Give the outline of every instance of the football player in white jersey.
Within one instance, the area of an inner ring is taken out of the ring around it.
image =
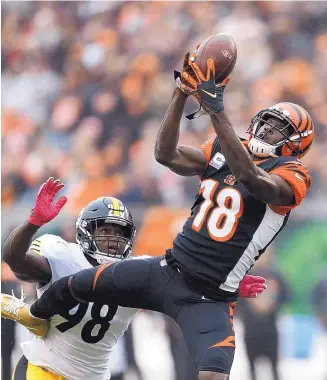
[[[131,214],[120,200],[110,197],[99,198],[86,206],[81,212],[76,223],[77,232],[76,237],[78,244],[70,243],[55,235],[43,235],[31,242],[33,236],[40,227],[55,218],[68,199],[62,196],[56,204],[52,203],[56,195],[64,186],[60,181],[50,178],[40,189],[36,202],[28,221],[18,227],[11,233],[4,246],[3,257],[18,278],[24,281],[37,283],[37,294],[39,298],[51,284],[63,276],[71,275],[81,270],[105,263],[109,264],[124,259],[130,255],[135,235],[135,228]],[[110,380],[108,365],[110,353],[117,340],[126,330],[138,309],[134,309],[96,303],[81,303],[64,315],[55,315],[51,322],[36,324],[29,330],[36,335],[47,337],[42,339],[34,336],[31,340],[22,344],[23,356],[16,367],[12,380],[57,380],[61,379],[78,380]],[[17,299],[2,294],[3,317],[17,314]]]
[[[61,181],[50,178],[41,187],[29,220],[16,228],[9,236],[3,248],[3,257],[17,277],[24,281],[37,283],[37,294],[38,298],[49,288],[51,284],[61,278],[104,263],[98,273],[113,263],[129,257],[135,236],[135,228],[131,214],[120,200],[110,197],[102,197],[88,204],[81,212],[76,223],[77,232],[76,236],[77,244],[67,242],[58,236],[44,235],[32,241],[34,235],[40,227],[56,217],[66,202],[66,197],[62,197],[54,205],[54,198],[64,186]],[[88,303],[82,302],[68,312],[55,316],[49,321],[33,317],[29,313],[29,306],[24,303],[24,299],[19,300],[13,296],[2,294],[1,301],[2,317],[14,320],[28,328],[36,336],[30,341],[22,344],[23,356],[16,367],[12,380],[110,380],[108,365],[111,350],[119,338],[125,331],[138,310],[136,309],[98,303]],[[255,297],[265,289],[265,278],[247,275],[240,284],[240,297]],[[137,257],[140,261],[147,256]]]

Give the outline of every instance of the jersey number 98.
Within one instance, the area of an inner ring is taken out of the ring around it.
[[[103,338],[105,334],[108,330],[110,326],[110,322],[114,317],[117,311],[118,307],[117,305],[109,305],[94,303],[91,309],[91,317],[93,318],[86,322],[84,326],[81,331],[81,337],[84,342],[93,344],[99,342]],[[55,327],[62,333],[74,327],[81,322],[85,315],[88,309],[89,304],[85,303],[80,303],[77,308],[76,312],[74,314],[70,314],[70,312],[59,314],[64,318],[67,320],[67,321],[60,324]],[[104,316],[101,315],[101,311],[104,306],[108,306],[108,309]],[[93,330],[97,325],[100,326],[96,334],[92,334]]]

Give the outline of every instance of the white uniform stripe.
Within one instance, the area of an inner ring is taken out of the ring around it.
[[[240,258],[233,269],[229,274],[225,282],[219,288],[225,291],[234,292],[238,289],[239,283],[243,278],[246,273],[255,262],[255,257],[257,257],[260,251],[272,241],[274,237],[281,229],[286,216],[280,215],[276,213],[267,205],[265,214],[261,223],[255,232],[251,241]]]

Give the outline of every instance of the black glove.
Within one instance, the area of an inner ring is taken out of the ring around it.
[[[216,113],[220,112],[224,110],[223,97],[224,91],[229,80],[229,77],[224,80],[220,85],[216,85],[215,80],[215,70],[214,63],[212,59],[208,59],[207,64],[207,75],[205,78],[204,76],[196,63],[190,63],[197,78],[197,93],[201,100],[201,105],[205,105],[208,109]]]

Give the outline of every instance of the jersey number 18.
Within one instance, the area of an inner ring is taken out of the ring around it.
[[[214,198],[214,194],[219,184],[219,182],[212,179],[208,179],[201,182],[200,193],[204,199],[198,211],[193,220],[192,227],[195,231],[199,232],[209,212],[210,213],[206,225],[208,233],[213,240],[222,242],[231,239],[235,232],[238,222],[239,217],[242,215],[243,209],[243,203],[240,192],[233,188],[228,187],[222,188]]]

